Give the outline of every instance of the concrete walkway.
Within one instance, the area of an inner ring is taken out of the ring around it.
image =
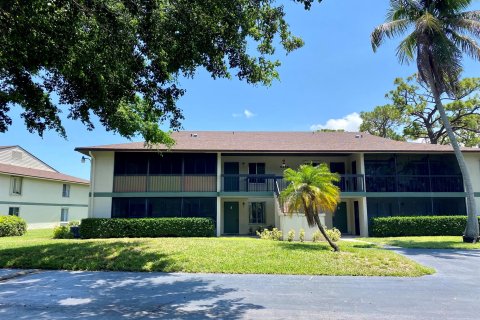
[[[349,319],[480,319],[480,251],[450,250],[394,249],[423,264],[436,268],[438,272],[434,275],[417,278],[369,277],[340,277],[249,275],[184,274],[146,273],[45,271],[0,280],[0,319],[170,319]],[[14,276],[18,270],[0,270],[0,278],[7,275]]]

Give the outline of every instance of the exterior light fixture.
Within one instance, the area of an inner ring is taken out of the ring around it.
[[[288,164],[287,166],[286,162],[284,158],[282,161],[282,165],[281,163],[280,168],[284,169],[288,168]]]
[[[83,156],[82,155],[81,162],[83,165],[86,161],[87,160],[91,161],[91,159],[87,157]]]

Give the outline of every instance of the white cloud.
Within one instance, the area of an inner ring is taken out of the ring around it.
[[[254,113],[246,109],[245,109],[243,113],[244,113],[244,115],[247,119],[250,118],[254,117],[255,115]]]
[[[244,117],[248,119],[253,117],[257,115],[253,113],[253,112],[247,109],[246,109],[242,112],[244,113],[235,113],[231,115],[235,118],[241,117]]]
[[[358,132],[362,121],[361,117],[358,113],[354,112],[354,113],[349,114],[342,118],[338,119],[330,119],[324,124],[315,124],[310,127],[311,130],[314,131],[322,129],[329,129],[338,130],[342,129],[349,132]]]

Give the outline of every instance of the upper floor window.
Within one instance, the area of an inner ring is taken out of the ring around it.
[[[14,195],[21,195],[22,193],[22,177],[11,177],[11,194]]]
[[[12,216],[19,216],[19,214],[20,208],[18,207],[9,207],[9,212],[8,214]]]
[[[249,163],[249,174],[254,175],[261,175],[265,174],[265,163]],[[250,178],[249,181],[251,183],[265,183],[265,179],[263,178]]]
[[[62,193],[62,197],[70,197],[70,185],[68,184],[63,184]]]

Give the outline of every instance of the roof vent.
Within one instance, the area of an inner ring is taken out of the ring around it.
[[[363,135],[361,134],[357,134],[356,133],[355,138],[360,139],[358,138],[363,138]]]
[[[23,156],[22,152],[18,151],[12,151],[12,152],[11,156],[12,160],[22,160],[22,154]]]
[[[195,137],[194,138],[198,137],[198,134],[196,133],[191,133],[191,137]]]

